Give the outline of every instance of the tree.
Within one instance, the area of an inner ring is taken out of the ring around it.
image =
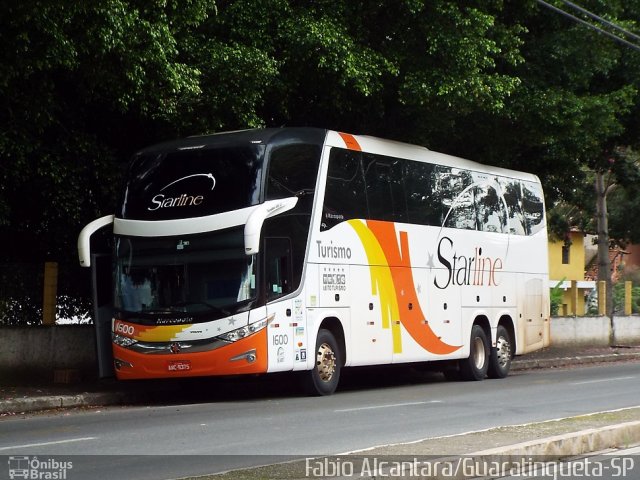
[[[590,44],[597,48],[584,49],[585,42],[562,43],[565,45],[580,45],[584,52],[575,52],[576,56],[563,62],[563,69],[569,74],[563,84],[572,87],[571,96],[581,92],[581,105],[576,102],[577,111],[583,110],[589,114],[589,123],[583,122],[575,123],[582,130],[582,150],[577,142],[570,149],[578,154],[582,168],[575,169],[569,179],[581,179],[578,183],[558,193],[565,205],[572,205],[573,218],[564,220],[565,228],[570,227],[569,222],[578,222],[585,227],[593,220],[591,229],[597,231],[598,245],[598,279],[607,282],[607,311],[610,318],[613,313],[613,288],[611,278],[609,221],[607,201],[611,193],[619,188],[633,188],[640,175],[637,162],[630,161],[624,153],[627,149],[621,145],[638,142],[637,132],[638,94],[638,60],[639,52],[627,49],[614,42],[608,37],[593,32],[577,24],[566,31],[568,35],[584,35],[592,37]],[[605,17],[610,21],[633,27],[635,22],[621,20],[627,18],[640,19],[640,11],[637,6],[628,2],[609,2],[605,5],[594,2],[591,7],[597,14]],[[579,69],[568,69],[566,65],[582,56]],[[595,209],[585,205],[585,199],[595,193]],[[614,237],[619,243],[623,237]]]
[[[112,212],[123,165],[132,151],[146,144],[175,136],[227,129],[286,124],[313,125],[422,141],[446,129],[437,117],[454,119],[458,110],[496,110],[517,83],[516,78],[496,72],[496,64],[517,62],[518,28],[495,23],[501,3],[471,2],[464,6],[442,0],[425,4],[419,1],[375,2],[267,0],[207,1],[140,1],[108,0],[97,4],[24,1],[19,3],[6,2],[0,6],[2,52],[0,56],[0,158],[2,185],[0,192],[0,238],[13,249],[4,251],[2,262],[55,260],[62,262],[63,283],[75,284],[75,294],[86,288],[87,276],[75,267],[75,239],[82,225],[100,215]]]
[[[91,4],[80,2],[27,2],[3,2],[0,6],[0,41],[3,46],[0,57],[0,241],[4,246],[0,262],[41,262],[47,259],[61,261],[61,286],[69,285],[71,295],[87,295],[87,277],[76,268],[75,239],[82,225],[88,219],[113,211],[115,193],[118,187],[122,160],[142,144],[170,130],[167,126],[180,117],[181,107],[199,93],[199,70],[181,61],[176,44],[209,15],[208,2],[191,2],[187,5],[170,2],[142,2],[138,5],[114,0]],[[4,284],[6,297],[30,294],[19,290],[19,281]]]
[[[531,0],[521,2],[501,1],[404,0],[384,2],[377,0],[228,0],[148,1],[107,0],[98,3],[26,1],[0,4],[0,99],[0,241],[15,248],[4,251],[2,261],[56,259],[73,293],[79,294],[89,281],[76,267],[75,239],[82,226],[95,217],[113,212],[122,171],[131,153],[144,145],[178,136],[258,126],[307,125],[375,135],[410,142],[485,162],[539,173],[547,187],[548,203],[571,201],[586,175],[583,167],[618,145],[628,145],[638,129],[637,98],[638,59],[607,39],[565,20]],[[611,19],[639,19],[635,2],[593,0],[588,7]]]

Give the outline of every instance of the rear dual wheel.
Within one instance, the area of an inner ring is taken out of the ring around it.
[[[470,354],[468,358],[459,361],[458,365],[459,369],[445,371],[445,377],[451,380],[458,379],[474,381],[482,380],[487,376],[490,378],[505,378],[509,372],[513,355],[511,334],[502,324],[497,327],[496,336],[496,347],[491,349],[488,338],[483,328],[478,325],[474,325],[472,329],[470,341]]]
[[[470,354],[468,358],[460,361],[459,368],[460,377],[464,380],[476,381],[483,380],[486,376],[489,368],[490,348],[486,333],[482,327],[475,324],[472,328],[470,340]]]
[[[508,331],[504,326],[500,325],[497,327],[496,338],[496,347],[491,349],[489,363],[488,376],[491,378],[505,378],[508,374],[510,370],[511,362],[513,356],[511,336]]]

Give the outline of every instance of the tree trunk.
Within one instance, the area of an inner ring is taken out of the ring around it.
[[[601,172],[596,172],[595,182],[596,202],[597,235],[598,245],[598,281],[606,281],[606,313],[609,318],[611,323],[610,334],[610,344],[614,344],[613,319],[613,291],[611,265],[609,253],[609,238],[608,227],[607,196],[610,186],[605,183],[605,174]]]

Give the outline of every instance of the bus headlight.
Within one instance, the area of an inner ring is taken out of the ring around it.
[[[219,339],[229,342],[235,342],[242,339],[263,329],[267,327],[267,325],[273,321],[275,314],[273,314],[259,321],[232,331],[226,333],[218,336]]]
[[[112,339],[113,343],[119,346],[124,347],[129,347],[137,343],[137,340],[117,334],[113,333],[112,335]]]

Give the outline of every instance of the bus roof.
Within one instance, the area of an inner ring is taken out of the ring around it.
[[[193,136],[152,145],[141,150],[136,154],[143,154],[167,151],[171,151],[215,147],[231,144],[245,143],[264,144],[278,143],[282,141],[289,141],[297,139],[302,142],[322,144],[326,135],[327,130],[316,128],[293,127],[289,128],[250,129],[215,133]]]
[[[351,137],[357,144],[360,150],[364,152],[403,158],[430,163],[462,168],[487,174],[517,178],[523,180],[539,183],[539,179],[535,174],[482,164],[477,162],[430,150],[425,147],[364,135],[352,135],[329,130],[326,141],[327,145],[335,147],[348,148],[350,143],[345,138]]]
[[[298,140],[304,142],[320,144],[324,141],[329,147],[349,148],[382,155],[467,169],[492,175],[504,176],[539,183],[538,177],[534,174],[492,166],[430,150],[424,147],[391,140],[387,140],[367,135],[355,135],[329,130],[311,127],[285,127],[281,128],[250,129],[193,136],[150,146],[136,153],[143,154],[165,151],[193,149],[220,146],[231,143],[242,143],[246,142],[266,144],[277,143],[284,141]]]

